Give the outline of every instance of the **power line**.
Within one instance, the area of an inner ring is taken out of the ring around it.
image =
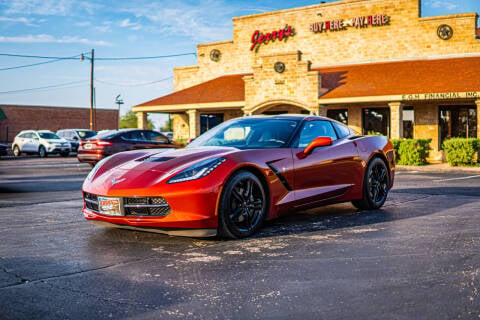
[[[131,87],[136,87],[145,86],[153,84],[162,82],[173,78],[173,76],[169,76],[169,77],[154,81],[145,83],[136,84],[130,85],[126,84],[114,83],[107,81],[99,79],[95,79],[96,82],[98,82],[114,86]]]
[[[190,53],[185,53],[166,55],[154,56],[134,57],[98,57],[94,59],[99,60],[105,60],[103,61],[110,60],[110,61],[114,60],[118,61],[119,60],[146,60],[157,59],[174,57],[187,56],[192,55],[196,56],[196,52],[188,52]]]
[[[172,54],[168,55],[150,56],[128,57],[95,57],[95,60],[113,61],[124,60],[148,60],[165,58],[185,56],[193,55],[196,56],[196,52],[188,52],[186,53]],[[13,57],[28,58],[43,59],[66,60],[75,60],[83,54],[85,58],[90,59],[87,55],[89,53],[84,53],[71,57],[46,56],[32,55],[13,54],[5,53],[0,53],[0,56]]]
[[[21,93],[31,91],[41,90],[46,89],[50,89],[68,86],[74,84],[76,84],[88,82],[89,81],[83,80],[79,81],[75,81],[61,84],[45,86],[33,88],[22,89],[6,91],[1,91],[0,94],[6,94]]]
[[[0,68],[0,71],[3,71],[17,69],[35,66],[52,63],[57,62],[64,60],[71,59],[77,59],[82,55],[76,55],[76,56],[60,58],[50,58],[53,59],[53,60],[31,64],[16,66],[10,67]],[[0,54],[1,55],[6,55],[4,54]]]

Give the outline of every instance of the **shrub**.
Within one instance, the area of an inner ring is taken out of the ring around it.
[[[393,140],[392,143],[395,149],[396,163],[400,165],[424,165],[428,163],[427,159],[429,155],[429,151],[431,150],[430,144],[432,140],[430,139],[402,139],[400,140]]]
[[[453,166],[464,165],[473,165],[478,158],[478,154],[480,147],[480,139],[473,138],[452,138],[444,141],[442,146],[446,154],[446,159],[449,164]]]

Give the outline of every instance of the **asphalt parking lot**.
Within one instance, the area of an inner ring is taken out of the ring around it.
[[[33,158],[0,161],[0,319],[154,318],[249,319],[479,319],[480,312],[480,173],[441,173],[399,172],[386,204],[381,210],[357,212],[351,204],[338,204],[288,216],[269,223],[253,238],[236,241],[225,241],[217,239],[195,239],[97,227],[84,220],[81,214],[82,201],[80,187],[90,167],[77,163],[75,158],[54,157],[45,159]]]

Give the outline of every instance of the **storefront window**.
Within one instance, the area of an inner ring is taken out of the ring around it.
[[[223,122],[224,116],[224,115],[220,113],[215,113],[217,114],[201,114],[200,117],[200,121],[201,133],[203,133]]]
[[[477,138],[477,111],[475,106],[441,106],[439,109],[439,121],[440,133],[439,148],[441,149],[444,140],[454,137],[473,138]]]
[[[364,108],[362,113],[363,115],[362,120],[363,124],[362,129],[364,135],[383,135],[388,136],[390,129],[390,113],[389,108]]]
[[[403,107],[403,138],[410,139],[414,138],[413,137],[414,123],[414,111],[413,107]]]
[[[329,109],[331,110],[327,110],[327,117],[343,123],[346,125],[348,125],[348,109]]]

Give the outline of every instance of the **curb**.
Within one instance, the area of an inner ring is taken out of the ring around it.
[[[416,171],[421,172],[437,172],[444,173],[442,172],[455,173],[475,173],[480,174],[480,167],[453,167],[445,163],[440,164],[434,164],[422,166],[407,166],[397,165],[396,170],[400,172]]]

